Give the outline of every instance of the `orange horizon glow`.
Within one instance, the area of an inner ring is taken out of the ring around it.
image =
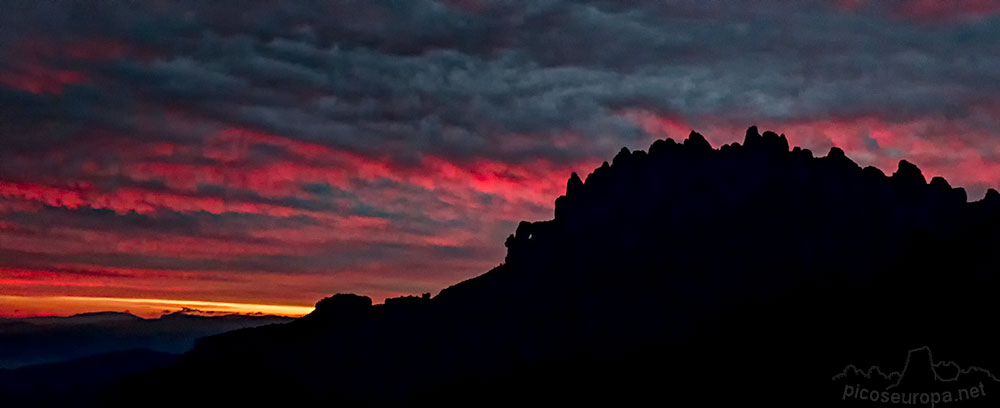
[[[99,297],[59,296],[20,296],[0,295],[0,317],[68,316],[81,313],[110,311],[130,313],[145,318],[154,318],[166,313],[171,313],[191,309],[212,314],[260,314],[293,317],[300,317],[313,311],[314,306],[258,304],[208,301],[202,300],[160,299]]]

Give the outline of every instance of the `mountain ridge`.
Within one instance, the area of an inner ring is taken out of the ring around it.
[[[293,319],[275,316],[224,315],[210,317],[186,314],[179,312],[148,319],[122,312],[96,312],[62,316],[48,316],[0,319],[0,368],[16,368],[72,360],[109,352],[144,348],[152,350],[179,354],[189,349],[198,337],[220,333],[239,328],[287,322]]]
[[[990,253],[1000,242],[1000,194],[991,188],[982,200],[969,203],[965,191],[935,177],[928,184],[920,169],[903,159],[891,177],[874,167],[860,167],[835,147],[824,158],[788,144],[786,136],[749,128],[743,144],[731,143],[715,149],[696,131],[682,142],[658,140],[647,151],[623,149],[582,180],[575,172],[569,177],[565,194],[556,199],[553,220],[521,223],[505,242],[508,252],[503,263],[486,273],[445,288],[435,296],[396,298],[376,306],[365,296],[341,294],[320,301],[313,313],[286,325],[240,330],[202,339],[172,367],[125,383],[106,395],[109,406],[128,405],[142,400],[142,391],[172,386],[171,378],[222,379],[233,386],[252,379],[270,384],[246,403],[335,402],[353,405],[462,405],[482,394],[494,398],[479,405],[500,406],[522,401],[564,403],[637,403],[668,391],[678,398],[700,396],[702,402],[746,401],[827,406],[839,400],[828,375],[854,354],[912,343],[957,347],[991,361],[998,357],[989,342],[1000,339],[991,329],[974,323],[996,305],[994,275],[1000,264]],[[239,400],[244,396],[188,385],[173,397],[206,403]],[[784,400],[769,400],[767,381],[784,381],[791,391]],[[726,367],[724,379],[714,367]]]

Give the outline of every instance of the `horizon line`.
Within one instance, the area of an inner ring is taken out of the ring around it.
[[[28,302],[54,302],[62,303],[66,306],[73,306],[84,307],[89,303],[93,305],[104,304],[110,309],[114,309],[114,305],[124,306],[133,305],[145,309],[145,314],[141,311],[121,310],[97,310],[101,307],[92,308],[95,312],[116,311],[149,316],[153,316],[157,313],[162,314],[179,311],[185,308],[206,312],[213,312],[237,314],[261,314],[294,317],[301,317],[313,311],[316,307],[312,306],[228,302],[201,300],[142,298],[98,297],[76,296],[34,296],[0,295],[0,304],[11,302],[21,303]],[[0,312],[0,317],[70,316],[86,312],[76,312],[63,315],[55,313],[49,314],[41,313],[37,314],[27,313],[23,314]]]

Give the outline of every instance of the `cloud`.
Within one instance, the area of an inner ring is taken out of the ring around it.
[[[306,305],[330,289],[398,294],[431,291],[483,271],[502,259],[502,240],[521,219],[547,219],[570,171],[584,174],[623,147],[644,148],[655,138],[682,137],[694,127],[718,144],[737,140],[752,123],[786,133],[792,142],[818,151],[841,145],[855,160],[891,171],[900,158],[909,158],[931,175],[942,175],[977,197],[1000,183],[998,95],[1000,43],[995,5],[984,1],[760,1],[744,4],[697,1],[372,1],[242,2],[237,14],[229,4],[188,1],[146,4],[14,2],[0,18],[0,240],[0,267],[31,257],[31,267],[56,271],[55,263],[249,277],[244,282],[212,287],[220,297],[263,296]],[[18,277],[19,290],[60,294],[100,290],[83,277],[78,287],[64,285],[43,290]],[[169,288],[170,277],[149,277]],[[197,290],[177,280],[177,290]]]

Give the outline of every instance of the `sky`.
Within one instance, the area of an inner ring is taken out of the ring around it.
[[[344,291],[383,298],[432,292],[485,272],[504,260],[504,240],[521,220],[548,220],[571,172],[586,174],[623,148],[644,149],[657,138],[683,139],[694,128],[715,146],[740,140],[750,124],[786,134],[791,143],[824,155],[836,145],[857,162],[891,173],[901,158],[917,164],[928,178],[941,175],[977,200],[1000,183],[1000,0],[607,1],[369,0],[270,2],[143,1],[135,2],[10,0],[0,7],[0,317],[137,309],[146,315],[183,306],[298,315],[325,296]]]

